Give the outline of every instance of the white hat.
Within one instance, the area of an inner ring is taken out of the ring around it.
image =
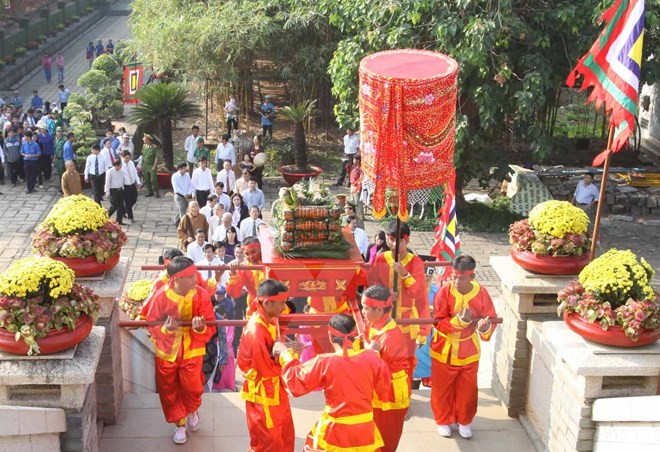
[[[124,133],[122,136],[122,138],[129,138],[129,134],[128,133]]]
[[[47,121],[43,118],[37,123],[37,128],[42,129],[48,130],[48,125]]]

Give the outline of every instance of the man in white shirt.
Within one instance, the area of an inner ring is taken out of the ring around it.
[[[214,194],[209,194],[207,197],[207,202],[205,206],[204,207],[200,209],[200,213],[205,215],[209,224],[213,214],[214,206],[218,204],[217,196]]]
[[[348,128],[343,140],[344,144],[344,155],[342,159],[342,170],[336,184],[338,186],[342,186],[348,173],[348,168],[353,166],[355,157],[359,148],[359,137],[355,134],[354,129]]]
[[[124,186],[128,182],[124,172],[122,172],[122,161],[118,158],[113,164],[113,168],[107,171],[105,182],[105,193],[110,199],[111,206],[108,210],[108,216],[111,217],[116,211],[116,220],[118,224],[123,225],[124,205],[125,205],[124,194]]]
[[[224,191],[224,184],[221,182],[216,182],[214,187],[215,193],[218,198],[218,202],[224,206],[225,211],[229,210],[231,202],[231,198]]]
[[[222,215],[220,224],[216,227],[212,236],[211,237],[212,242],[216,243],[219,242],[223,242],[227,240],[227,232],[232,226],[232,213],[227,212]],[[237,241],[241,242],[243,236],[240,229],[236,231],[237,233]]]
[[[225,212],[223,204],[217,202],[213,208],[213,213],[212,217],[208,220],[209,228],[207,236],[212,244],[213,242],[212,238],[215,232],[222,222],[222,218]]]
[[[586,212],[592,211],[593,206],[598,202],[599,196],[599,190],[592,182],[594,177],[594,173],[588,172],[585,175],[583,180],[578,182],[571,203],[578,206]]]
[[[217,182],[222,182],[224,187],[223,191],[229,195],[236,182],[236,177],[234,172],[232,169],[232,163],[228,160],[223,161],[223,169],[218,171],[216,179]]]
[[[122,136],[122,140],[117,149],[118,153],[123,156],[124,151],[129,151],[132,157],[134,153],[134,146],[131,140],[130,141],[130,136],[126,133],[125,132]]]
[[[357,227],[357,218],[354,216],[349,216],[347,219],[347,223],[355,239],[358,248],[363,256],[363,258],[366,254],[369,246],[369,241],[366,232],[362,229]]]
[[[265,224],[265,222],[259,218],[260,210],[257,206],[250,207],[250,217],[244,219],[241,223],[240,228],[240,232],[243,240],[249,237],[258,237],[258,232],[260,224]]]
[[[211,244],[206,243],[203,247],[203,258],[195,263],[196,266],[209,266],[222,265],[225,263],[220,258],[215,255],[215,247]],[[200,274],[205,281],[214,277],[218,283],[218,289],[222,283],[223,277],[225,281],[229,277],[223,275],[229,271],[222,272],[211,270],[198,270]]]
[[[93,144],[91,154],[87,157],[84,172],[84,178],[86,182],[91,183],[92,187],[94,201],[100,205],[103,198],[105,183],[105,175],[108,165],[104,157],[100,153],[100,148],[98,144]]]
[[[193,262],[197,262],[203,259],[204,257],[203,247],[208,243],[205,241],[206,233],[203,229],[197,229],[195,232],[195,241],[188,244],[186,249],[187,255]]]
[[[107,169],[111,168],[116,160],[120,160],[118,156],[114,150],[112,150],[111,146],[112,140],[109,138],[105,138],[103,141],[103,146],[100,152],[100,154],[105,160],[108,166]]]
[[[175,226],[178,226],[181,218],[185,215],[188,207],[188,203],[194,192],[193,185],[189,174],[188,173],[188,165],[186,162],[182,162],[177,165],[178,170],[172,175],[171,182],[173,187],[175,207],[177,211],[177,214],[174,221]]]
[[[264,208],[265,200],[264,196],[263,191],[257,188],[257,183],[256,179],[252,177],[249,182],[248,186],[249,186],[248,190],[243,191],[242,194],[243,199],[248,208],[250,209],[254,206],[258,207],[260,211]]]
[[[213,177],[211,171],[208,167],[208,160],[202,156],[199,163],[199,167],[193,171],[192,180],[193,187],[195,188],[195,195],[200,208],[204,207],[206,204],[208,195],[214,190],[214,186]]]
[[[229,134],[223,134],[221,138],[221,142],[217,145],[216,152],[215,160],[216,166],[219,172],[222,168],[224,161],[230,161],[230,168],[235,165],[237,159],[235,149],[232,143],[229,142],[230,136]]]
[[[242,172],[242,177],[236,180],[236,183],[235,183],[233,192],[241,194],[242,193],[249,188],[249,184],[250,174],[248,169],[243,169]]]
[[[186,152],[186,156],[190,170],[192,171],[195,167],[196,160],[195,155],[195,151],[197,147],[196,141],[199,134],[199,127],[195,124],[192,128],[192,135],[188,136],[185,141],[184,146]]]
[[[121,168],[124,173],[125,177],[124,193],[125,211],[127,215],[129,224],[134,224],[133,206],[136,204],[138,197],[138,190],[140,187],[140,180],[134,163],[132,160],[132,155],[130,151],[124,149],[122,156],[123,163]]]

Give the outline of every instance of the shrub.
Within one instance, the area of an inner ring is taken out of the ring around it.
[[[16,56],[20,56],[18,57],[25,55],[25,54],[27,51],[27,49],[23,47],[17,47],[15,50],[15,52]]]
[[[56,25],[56,30],[61,31],[63,31],[65,29],[65,25],[60,23],[61,24]]]
[[[4,60],[0,60],[0,71],[3,70],[6,64]]]
[[[37,36],[37,41],[40,43],[44,43],[47,39],[46,35],[42,35],[44,34]]]
[[[38,48],[38,45],[37,41],[33,41],[35,40],[28,42],[27,47],[28,50],[33,50]]]
[[[5,55],[3,58],[3,62],[11,65],[15,64],[15,57],[12,55]]]
[[[74,22],[78,22],[80,20],[80,16],[76,15],[73,16],[69,19]]]

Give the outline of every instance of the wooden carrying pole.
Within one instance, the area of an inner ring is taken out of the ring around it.
[[[614,126],[610,124],[609,133],[606,151],[607,151],[606,159],[604,164],[597,208],[594,224],[590,254],[590,260],[593,261],[595,257],[600,223],[607,185],[607,181],[611,158],[612,153],[611,148],[613,142],[614,132]]]

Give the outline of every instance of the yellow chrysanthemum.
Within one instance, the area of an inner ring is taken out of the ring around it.
[[[637,256],[630,250],[622,250],[612,249],[601,256],[589,263],[581,272],[579,276],[579,281],[586,291],[593,292],[604,301],[608,301],[614,305],[625,303],[630,298],[637,300],[654,300],[654,291],[650,284],[654,275],[654,271],[643,258],[638,260]]]
[[[586,232],[589,224],[589,218],[583,210],[566,201],[560,201],[550,200],[537,205],[529,212],[529,222],[535,230],[541,233],[546,233],[558,238],[562,238],[570,233],[575,234],[582,234]]]
[[[52,299],[69,294],[73,286],[75,275],[73,271],[63,263],[46,257],[36,257],[32,256],[16,261],[10,265],[4,273],[0,275],[0,294],[22,298],[33,296],[45,290]]]
[[[44,222],[51,225],[59,235],[64,235],[83,232],[95,231],[108,222],[109,218],[106,210],[101,207],[89,197],[82,195],[76,195],[62,198],[54,205]]]
[[[152,285],[152,281],[148,280],[138,280],[129,287],[127,291],[127,296],[131,299],[135,301],[144,301],[149,294]]]

